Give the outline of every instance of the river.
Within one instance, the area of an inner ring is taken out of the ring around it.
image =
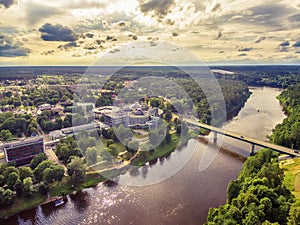
[[[110,186],[101,183],[97,187],[86,189],[68,197],[65,204],[55,208],[51,203],[17,214],[2,223],[7,225],[12,224],[70,225],[75,224],[102,224],[125,225],[129,224],[146,225],[158,224],[171,225],[196,225],[205,223],[209,208],[218,206],[225,203],[226,197],[226,189],[229,181],[236,178],[243,164],[242,160],[223,151],[219,151],[211,164],[203,171],[199,171],[199,163],[207,147],[204,141],[193,139],[184,146],[173,152],[170,156],[139,169],[137,173],[125,174],[120,177],[121,181],[141,182],[145,181],[148,185],[142,186],[127,186],[121,184]],[[281,122],[285,116],[276,97],[281,91],[277,89],[262,87],[264,88],[249,88],[253,93],[237,116],[222,126],[226,129],[266,141],[266,135],[270,134],[277,123]],[[235,150],[244,155],[248,155],[250,146],[224,137],[222,145]],[[159,176],[164,176],[165,171],[179,171],[171,177],[161,182],[154,180]]]

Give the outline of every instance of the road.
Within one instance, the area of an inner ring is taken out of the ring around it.
[[[240,134],[229,131],[219,128],[205,124],[199,122],[189,118],[184,118],[183,120],[188,124],[199,127],[204,128],[223,135],[239,140],[252,144],[263,147],[269,148],[278,152],[292,156],[296,156],[299,157],[300,155],[299,153],[294,152],[294,150],[289,148],[278,145],[263,141],[259,140]]]

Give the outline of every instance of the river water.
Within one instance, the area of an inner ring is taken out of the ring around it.
[[[128,186],[120,184],[113,186],[101,184],[94,188],[86,189],[73,195],[68,196],[65,204],[56,208],[51,204],[41,206],[18,214],[3,222],[3,224],[49,224],[58,225],[87,224],[102,224],[125,225],[129,224],[146,225],[158,224],[171,225],[194,225],[202,224],[206,221],[207,213],[210,207],[216,207],[226,202],[226,189],[229,181],[236,178],[243,164],[242,160],[216,148],[211,150],[216,152],[214,159],[210,165],[204,170],[199,171],[199,162],[206,152],[207,146],[204,141],[194,139],[189,141],[187,145],[177,149],[168,157],[152,163],[134,173],[122,175],[119,181],[130,181],[135,184],[148,184],[144,186]],[[264,88],[249,88],[253,93],[237,116],[222,126],[226,129],[266,141],[266,135],[270,134],[275,125],[283,120],[284,116],[278,101],[275,97],[279,94],[281,90],[263,87]],[[220,138],[219,143],[228,148],[234,149],[244,155],[248,155],[250,146],[227,138]],[[163,181],[166,171],[168,175],[173,175]],[[157,182],[159,175],[162,181]]]

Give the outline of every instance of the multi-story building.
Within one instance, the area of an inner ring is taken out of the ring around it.
[[[34,156],[40,153],[44,153],[44,144],[43,137],[36,137],[34,138],[28,138],[20,141],[16,141],[3,144],[3,146],[2,146],[5,156],[6,162],[16,162],[17,166],[26,165],[24,164],[29,164]]]

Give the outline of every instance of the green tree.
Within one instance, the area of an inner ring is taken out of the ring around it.
[[[14,190],[16,191],[17,196],[21,196],[23,193],[23,184],[21,180],[22,179],[18,179],[15,184],[14,186]]]
[[[32,178],[30,177],[28,177],[24,179],[23,182],[23,194],[25,197],[29,197],[32,196],[33,192],[33,185]]]
[[[0,140],[4,142],[9,141],[12,137],[12,133],[8,130],[1,130],[0,135]]]
[[[291,225],[299,225],[300,221],[299,223],[300,219],[300,206],[292,206],[289,213],[288,223],[286,224]]]
[[[42,195],[46,195],[48,193],[49,189],[48,185],[43,182],[42,181],[39,185],[39,191]]]
[[[19,170],[14,166],[10,166],[6,167],[3,173],[5,183],[7,180],[9,175],[14,172],[18,174],[19,174]]]
[[[96,147],[88,147],[87,150],[87,160],[89,165],[95,164],[97,161],[97,151]]]
[[[34,176],[32,169],[29,167],[24,166],[19,168],[20,179],[23,180],[28,177],[31,177],[33,180]]]
[[[65,171],[63,166],[59,165],[52,165],[52,167],[51,167],[53,171],[52,170],[52,175],[54,180],[61,181],[64,176]]]
[[[12,204],[14,201],[13,193],[10,189],[6,189],[6,191],[4,188],[0,187],[0,207],[6,207]]]
[[[47,184],[52,182],[53,180],[53,169],[49,168],[47,168],[43,171],[43,175],[42,178],[43,182]]]
[[[9,174],[7,181],[8,188],[12,190],[14,190],[14,186],[15,186],[17,180],[20,178],[18,173],[14,172],[10,173],[12,174]]]
[[[45,153],[40,153],[34,156],[34,157],[31,161],[30,165],[31,169],[35,169],[40,163],[48,159],[47,158],[47,157]]]
[[[84,181],[85,177],[86,167],[86,165],[83,158],[75,157],[74,157],[68,165],[67,168],[68,168],[68,172],[69,176],[71,176],[73,183],[77,184],[80,182]]]
[[[139,147],[139,142],[136,140],[130,140],[128,143],[128,147],[129,149],[128,150],[133,153],[134,152],[138,151]]]
[[[34,170],[33,172],[36,180],[39,182],[41,181],[43,176],[43,172],[46,168],[50,168],[54,163],[53,162],[49,160],[44,160],[46,161],[41,162]]]

